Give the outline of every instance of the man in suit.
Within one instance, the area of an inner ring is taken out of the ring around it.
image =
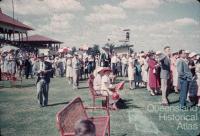
[[[179,81],[180,97],[180,107],[181,109],[185,109],[186,105],[186,102],[189,86],[190,83],[194,78],[192,74],[190,68],[189,70],[188,62],[187,62],[185,50],[180,50],[179,52],[180,58],[177,63],[177,68]]]
[[[168,93],[167,91],[169,88],[170,72],[170,60],[171,50],[169,46],[165,46],[167,47],[164,47],[164,54],[161,54],[159,59],[161,68],[160,79],[161,77],[161,83],[162,99],[162,105],[164,106],[168,106],[169,102],[168,104],[167,93]]]
[[[49,86],[52,69],[52,66],[50,62],[44,60],[45,56],[42,52],[38,57],[39,59],[39,61],[35,63],[38,63],[34,65],[34,69],[38,77],[37,80],[36,84],[37,86],[37,96],[40,106],[40,107],[47,106],[48,104],[48,98]]]
[[[72,60],[72,65],[73,79],[73,89],[78,89],[79,83],[79,75],[80,71],[79,73],[80,69],[80,62],[78,58],[78,54],[76,53],[74,53],[74,58]]]

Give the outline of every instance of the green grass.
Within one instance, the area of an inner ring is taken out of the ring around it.
[[[34,81],[30,79],[28,80],[23,80],[23,84],[21,88],[19,86],[11,88],[0,88],[0,120],[1,136],[8,136],[10,135],[15,136],[54,136],[59,135],[58,131],[56,127],[55,118],[56,113],[64,106],[76,96],[80,96],[83,100],[85,105],[91,105],[91,98],[90,98],[86,82],[82,80],[80,85],[83,89],[76,90],[72,90],[72,86],[68,85],[65,78],[53,78],[50,85],[49,98],[49,107],[40,108],[37,102],[36,95],[36,89],[34,85]],[[127,84],[126,87],[121,93],[122,98],[126,100],[127,108],[116,111],[111,111],[111,136],[179,136],[195,136],[200,133],[200,110],[194,107],[195,111],[162,111],[157,109],[163,108],[160,105],[161,96],[150,96],[146,89],[127,90]],[[179,121],[173,120],[167,120],[159,119],[159,117],[163,112],[167,115],[176,115],[183,116],[196,115],[197,119],[190,121],[181,121],[182,123],[195,125],[195,124],[199,125],[195,128],[185,129],[177,129]],[[177,106],[178,95],[173,93],[168,96],[170,101],[175,102],[170,106]],[[148,108],[151,104],[158,108],[153,112],[149,111]],[[99,104],[102,102],[98,99],[97,104]]]

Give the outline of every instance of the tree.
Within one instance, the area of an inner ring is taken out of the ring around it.
[[[72,53],[72,55],[77,51],[76,47],[72,47],[71,55]]]
[[[101,54],[100,53],[99,45],[95,44],[93,47],[92,53],[95,57],[97,54]]]
[[[88,55],[96,56],[97,54],[101,54],[100,53],[99,45],[95,44],[94,43],[93,47],[88,49],[87,52]]]

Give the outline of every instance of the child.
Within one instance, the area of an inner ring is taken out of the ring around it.
[[[74,130],[75,128],[75,136],[96,136],[96,130],[95,126],[92,121],[88,120],[80,120],[76,122],[75,126]]]

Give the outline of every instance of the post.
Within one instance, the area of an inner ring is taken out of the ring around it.
[[[27,32],[25,32],[26,36],[26,41],[28,41],[28,36]]]

